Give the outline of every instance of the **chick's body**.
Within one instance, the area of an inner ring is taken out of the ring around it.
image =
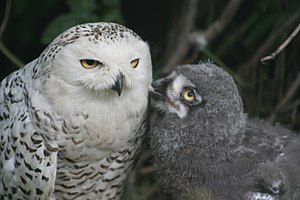
[[[298,155],[300,148],[300,141],[296,134],[278,125],[274,127],[266,122],[249,118],[243,111],[243,105],[236,86],[232,78],[222,69],[210,63],[204,64],[179,66],[168,76],[154,82],[153,107],[158,109],[157,113],[152,115],[150,136],[154,157],[154,161],[160,170],[160,180],[165,192],[171,194],[174,199],[198,199],[237,200],[250,199],[255,200],[298,199],[300,195],[299,191],[300,183],[300,159]],[[193,88],[195,98],[184,98],[184,89]],[[179,76],[184,76],[187,81],[177,81]],[[177,106],[169,110],[169,106],[181,104],[182,110]],[[187,100],[202,101],[195,105]],[[183,112],[188,114],[182,116]]]

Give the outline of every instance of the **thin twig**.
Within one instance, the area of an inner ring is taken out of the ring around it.
[[[217,21],[216,21],[210,26],[209,26],[207,30],[201,32],[199,31],[193,31],[195,24],[195,19],[197,12],[197,6],[199,0],[189,0],[186,4],[186,8],[181,10],[184,10],[184,15],[180,16],[181,24],[179,31],[175,31],[171,29],[172,32],[178,34],[177,38],[169,37],[174,41],[176,41],[176,45],[174,49],[172,47],[171,55],[169,58],[167,63],[163,69],[164,72],[170,71],[170,69],[181,62],[188,51],[192,45],[196,45],[199,50],[203,50],[209,41],[214,38],[222,32],[232,19],[234,15],[237,11],[240,5],[243,0],[231,0],[227,5],[223,12]],[[175,24],[177,28],[179,24]]]
[[[258,49],[257,49],[255,54],[243,64],[239,67],[238,72],[238,73],[243,79],[247,80],[249,79],[250,71],[252,71],[256,72],[257,70],[258,64],[260,59],[267,50],[273,45],[275,40],[281,35],[286,32],[289,28],[299,21],[300,15],[300,7],[293,15],[286,20],[284,24],[279,27],[275,27],[273,31],[271,31],[268,37],[265,38],[267,38]]]
[[[260,61],[263,63],[265,63],[265,62],[270,60],[274,60],[277,55],[288,45],[299,32],[300,30],[300,22],[298,25],[288,38],[275,50],[277,51],[275,51],[269,55],[262,58],[261,59]]]
[[[204,34],[208,41],[209,41],[214,38],[221,33],[224,29],[229,23],[230,22],[237,11],[243,0],[231,0],[226,7],[221,15],[218,20],[213,23],[204,33]]]
[[[11,0],[6,0],[6,5],[4,15],[0,28],[0,41],[1,39],[5,29],[10,15],[11,5]]]
[[[174,22],[173,26],[170,30],[169,39],[169,43],[171,46],[167,56],[169,56],[168,61],[165,65],[163,69],[163,72],[169,72],[173,67],[181,62],[189,49],[190,45],[189,42],[189,37],[192,30],[194,28],[196,15],[197,15],[198,8],[198,4],[199,0],[189,0],[185,2],[184,1],[183,7],[178,17],[178,20],[174,20]]]
[[[231,0],[227,5],[226,7],[218,19],[213,23],[204,31],[197,31],[191,34],[194,41],[193,41],[196,45],[198,49],[202,51],[211,40],[221,34],[222,32],[225,28],[230,22],[237,11],[243,0]]]

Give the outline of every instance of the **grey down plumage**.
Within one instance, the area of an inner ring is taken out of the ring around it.
[[[152,95],[152,108],[156,110],[151,117],[150,136],[150,144],[153,152],[155,165],[159,168],[159,179],[164,192],[176,199],[225,200],[300,200],[300,140],[297,134],[279,125],[272,126],[267,122],[248,117],[243,111],[242,101],[235,83],[231,76],[222,69],[212,63],[203,63],[196,65],[186,65],[180,66],[167,76],[153,82],[154,93]]]
[[[146,113],[148,102],[148,90],[151,86],[152,78],[152,67],[149,47],[138,35],[131,30],[119,24],[102,22],[77,25],[67,30],[61,34],[43,51],[39,57],[5,78],[0,84],[0,199],[20,199],[24,200],[47,199],[119,199],[122,193],[126,178],[132,166],[136,153],[140,146],[145,129]]]

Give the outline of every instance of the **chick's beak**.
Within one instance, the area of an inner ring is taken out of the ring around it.
[[[165,96],[165,93],[164,95],[166,88],[163,86],[166,85],[162,83],[164,82],[160,80],[156,80],[151,84],[152,88],[152,91],[150,91],[150,94],[152,94],[152,96]]]
[[[123,76],[121,73],[116,77],[116,81],[112,88],[112,89],[118,93],[118,96],[120,96],[122,92],[123,86]]]

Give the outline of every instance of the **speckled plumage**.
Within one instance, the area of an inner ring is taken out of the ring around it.
[[[124,26],[112,23],[90,23],[75,26],[58,36],[44,51],[39,57],[5,78],[0,84],[0,199],[119,199],[128,173],[132,166],[134,158],[142,140],[146,125],[145,120],[148,98],[148,90],[151,86],[152,74],[152,66],[148,45],[136,34]],[[91,69],[85,68],[81,63],[81,59],[95,60],[99,64]],[[131,66],[133,60],[137,65]]]
[[[157,80],[152,84],[154,89],[152,107],[157,111],[151,116],[150,131],[150,142],[154,157],[154,161],[159,170],[159,179],[164,191],[174,199],[225,200],[295,200],[300,198],[300,137],[293,132],[278,125],[273,126],[264,121],[250,118],[243,112],[243,105],[236,86],[231,76],[222,69],[211,63],[203,63],[198,65],[186,65],[177,67],[170,75]],[[201,97],[201,103],[194,105],[187,105],[183,98],[182,90],[173,88],[195,87],[195,101]],[[183,76],[189,81],[176,82],[176,78]],[[182,103],[181,107],[175,106]],[[185,117],[182,113],[186,113]]]

